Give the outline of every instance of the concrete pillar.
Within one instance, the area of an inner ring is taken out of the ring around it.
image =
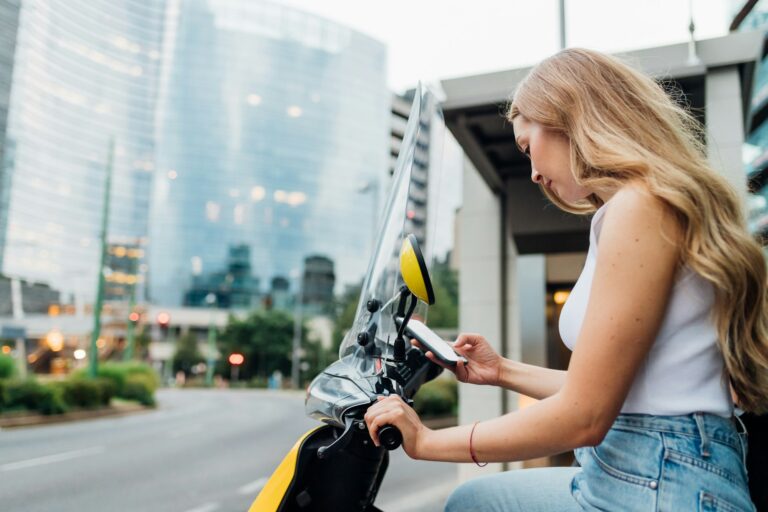
[[[463,204],[460,218],[459,261],[459,286],[460,290],[459,327],[460,332],[473,332],[482,334],[498,352],[503,353],[502,344],[504,336],[512,352],[519,344],[519,337],[515,334],[517,313],[514,306],[516,290],[508,284],[514,281],[516,256],[514,246],[509,237],[502,237],[502,205],[499,197],[493,194],[469,161],[465,159],[463,178]],[[459,384],[459,424],[467,424],[497,417],[516,406],[516,398],[510,394],[505,397],[502,389],[494,387]],[[490,464],[482,469],[470,464],[461,464],[459,468],[459,479],[463,481],[472,477],[505,469],[503,464]],[[506,243],[507,269],[502,269],[502,243]],[[507,297],[506,310],[501,297],[505,290]],[[502,284],[505,273],[507,286]]]
[[[722,173],[739,194],[744,205],[746,205],[747,194],[742,155],[742,148],[744,141],[744,124],[741,81],[737,66],[709,69],[706,74],[705,91],[705,112],[709,163],[717,170]]]
[[[520,360],[526,363],[541,366],[547,366],[546,302],[546,259],[543,254],[518,256],[517,265],[517,293],[520,315]]]

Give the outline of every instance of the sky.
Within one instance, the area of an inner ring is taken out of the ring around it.
[[[439,93],[439,80],[532,65],[559,50],[559,0],[473,0],[469,1],[407,0],[372,1],[368,0],[274,0],[283,4],[315,14],[373,37],[388,46],[388,85],[394,92],[403,92],[421,81]],[[743,4],[744,0],[566,0],[566,46],[581,46],[607,52],[617,52],[689,41],[689,12],[693,12],[697,40],[725,35],[733,17]],[[463,153],[455,140],[446,130],[439,171],[431,168],[428,229],[433,235],[429,241],[428,253],[441,258],[453,245],[453,213],[461,203]]]
[[[384,43],[388,49],[388,78],[390,88],[399,93],[419,82],[434,83],[442,79],[531,65],[559,49],[559,0],[474,0],[470,1],[406,0],[369,1],[363,0],[276,0],[281,3],[312,13],[357,30]],[[688,41],[689,3],[693,11],[697,40],[724,35],[734,14],[744,2],[739,0],[566,0],[567,45],[587,47],[608,52],[622,51]]]

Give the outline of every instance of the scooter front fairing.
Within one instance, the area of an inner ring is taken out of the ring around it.
[[[412,265],[407,274],[419,273],[424,282],[430,283],[426,262],[416,239],[404,231],[415,187],[413,172],[416,164],[420,132],[430,125],[423,120],[428,115],[442,126],[442,118],[433,95],[419,87],[416,91],[387,201],[379,228],[378,238],[364,280],[353,324],[340,345],[339,359],[318,375],[308,387],[305,409],[307,414],[325,425],[304,435],[288,454],[251,507],[251,511],[327,510],[356,512],[376,509],[373,504],[388,464],[388,449],[396,449],[401,443],[400,433],[394,427],[386,426],[378,432],[382,447],[373,446],[363,418],[367,408],[381,396],[397,394],[409,403],[421,385],[437,376],[442,369],[427,359],[421,351],[403,343],[403,326],[414,313],[424,319],[426,305],[417,311],[417,296],[403,281],[402,268],[410,264],[400,259],[402,247],[408,247],[409,254],[418,253],[419,265]]]

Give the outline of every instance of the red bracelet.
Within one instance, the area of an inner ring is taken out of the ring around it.
[[[469,447],[470,455],[472,460],[478,467],[484,467],[489,463],[485,462],[481,463],[478,461],[472,446],[472,441],[475,428],[479,422],[475,422],[471,430],[469,442]]]

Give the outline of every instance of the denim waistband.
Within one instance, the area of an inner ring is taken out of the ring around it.
[[[638,428],[647,430],[692,436],[702,439],[707,439],[728,445],[738,450],[740,446],[739,432],[733,419],[707,413],[693,413],[688,415],[670,416],[662,416],[639,414],[619,414],[613,426],[622,426]]]

